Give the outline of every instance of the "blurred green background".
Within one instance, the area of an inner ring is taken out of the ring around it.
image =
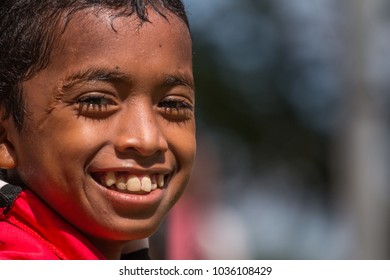
[[[388,155],[388,100],[389,84],[387,76],[390,69],[388,50],[390,46],[389,3],[383,0],[239,0],[185,0],[191,26],[194,45],[194,69],[197,97],[198,157],[193,176],[187,191],[152,241],[161,246],[154,253],[156,258],[181,259],[378,259],[389,257],[388,224],[389,196]]]

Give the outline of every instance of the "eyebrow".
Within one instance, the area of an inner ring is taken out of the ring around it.
[[[192,90],[194,89],[194,83],[193,79],[190,75],[182,73],[178,73],[174,75],[167,75],[164,80],[162,84],[164,86],[169,87],[180,86],[184,86]]]
[[[103,68],[87,68],[89,69],[79,71],[72,74],[65,78],[64,82],[61,87],[60,92],[63,92],[77,84],[86,82],[101,81],[114,83],[118,83],[118,82],[130,84],[132,83],[132,78],[128,75],[115,69]],[[170,74],[163,77],[162,82],[159,86],[168,87],[183,86],[189,88],[190,90],[194,90],[194,81],[191,75],[187,73],[183,73],[179,72],[179,73]]]
[[[130,77],[123,73],[116,70],[109,69],[103,68],[88,68],[90,69],[82,70],[72,74],[65,79],[61,89],[64,90],[68,89],[79,83],[95,81],[120,82],[131,82]]]

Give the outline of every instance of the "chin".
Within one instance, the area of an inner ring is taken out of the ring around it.
[[[123,220],[123,218],[119,221],[112,220],[112,224],[108,225],[101,225],[102,230],[98,231],[94,231],[93,233],[89,233],[89,235],[93,235],[96,238],[115,241],[126,241],[142,239],[147,238],[154,234],[158,229],[161,223],[161,218],[153,217],[146,220]],[[95,233],[99,232],[99,234]]]

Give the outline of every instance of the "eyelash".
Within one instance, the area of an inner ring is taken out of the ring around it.
[[[168,99],[161,101],[158,105],[158,107],[163,108],[164,108],[165,111],[173,110],[179,112],[185,110],[193,111],[193,106],[186,101],[181,99]]]
[[[158,107],[162,109],[164,114],[166,118],[171,120],[172,121],[184,121],[190,119],[192,116],[194,109],[193,105],[187,101],[183,99],[179,99],[169,98],[171,99],[166,99],[158,103]]]
[[[167,98],[159,102],[156,106],[160,109],[167,119],[171,119],[174,121],[180,121],[191,118],[191,114],[193,113],[194,109],[193,105],[185,99],[170,97],[172,98]],[[94,94],[80,97],[76,102],[78,108],[79,114],[90,113],[105,113],[113,112],[107,106],[114,105],[118,104],[113,100],[108,97],[107,94]]]
[[[107,108],[108,105],[114,105],[115,103],[108,98],[107,99],[107,95],[103,94],[98,95],[84,96],[78,99],[77,102],[80,111],[84,110],[88,111],[92,110],[95,111],[102,111]],[[102,104],[103,102],[104,100],[104,104]]]

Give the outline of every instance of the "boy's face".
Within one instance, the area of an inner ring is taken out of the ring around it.
[[[11,118],[4,123],[12,156],[15,161],[18,177],[32,190],[68,221],[89,236],[102,240],[124,240],[144,238],[153,232],[169,209],[179,197],[185,186],[191,171],[195,150],[194,90],[193,85],[191,40],[188,29],[180,19],[167,13],[168,21],[149,9],[150,21],[142,25],[133,17],[120,17],[113,20],[110,12],[88,13],[84,11],[77,13],[54,46],[48,66],[22,85],[27,112],[23,130],[17,133]]]

